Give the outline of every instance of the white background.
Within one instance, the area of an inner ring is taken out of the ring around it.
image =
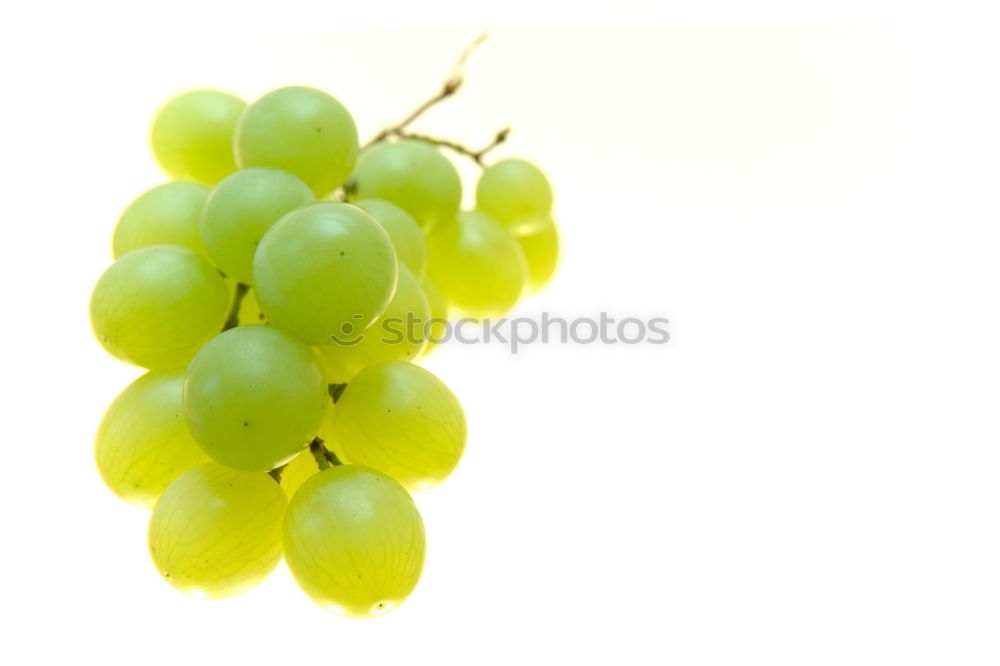
[[[614,26],[582,25],[604,11],[581,7],[572,24],[540,5],[531,20],[511,9],[468,18],[445,9],[269,6],[137,3],[112,10],[82,3],[4,11],[2,50],[6,94],[0,113],[3,226],[4,446],[0,580],[4,659],[10,663],[338,663],[996,664],[1000,658],[1000,503],[998,182],[1000,177],[995,28],[969,7],[904,3],[809,12],[805,3],[721,12],[681,8],[654,21],[615,3]],[[564,243],[563,265],[550,289],[520,306],[518,314],[667,316],[673,340],[667,346],[534,346],[513,357],[500,346],[441,349],[427,364],[454,388],[467,409],[471,435],[465,460],[447,484],[417,496],[430,539],[425,575],[404,607],[378,620],[350,621],[327,614],[301,595],[283,566],[259,588],[233,601],[207,602],[184,597],[160,579],[145,552],[146,513],[120,502],[103,487],[92,460],[92,435],[106,405],[137,372],[103,355],[86,322],[90,288],[110,260],[110,234],[119,212],[136,193],[162,180],[145,147],[147,125],[159,102],[186,86],[218,86],[251,98],[279,85],[302,83],[326,88],[351,108],[365,137],[435,90],[455,55],[482,26],[496,26],[493,39],[469,63],[467,90],[428,117],[420,128],[478,144],[507,122],[515,132],[501,154],[523,154],[543,165],[554,183]]]

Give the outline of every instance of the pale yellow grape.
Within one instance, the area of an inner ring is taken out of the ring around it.
[[[189,470],[168,486],[153,509],[148,535],[150,552],[157,568],[167,581],[180,590],[198,597],[217,598],[236,595],[257,585],[274,569],[282,554],[282,519],[287,502],[286,495],[267,474],[238,472],[210,462]]]
[[[299,585],[316,602],[329,610],[349,616],[362,617],[377,615],[395,608],[409,596],[419,580],[425,553],[425,533],[422,519],[409,494],[398,482],[378,471],[358,465],[343,465],[330,468],[309,478],[294,495],[289,503],[283,527],[285,560]]]
[[[253,261],[253,280],[258,304],[270,324],[288,332],[311,344],[328,343],[334,334],[348,340],[372,324],[385,310],[395,290],[398,270],[396,254],[389,237],[383,228],[361,209],[344,203],[320,202],[293,211],[274,224],[261,240]]]
[[[250,288],[241,300],[238,312],[238,325],[242,326],[247,325],[262,325],[266,324],[266,320],[260,310],[258,305],[252,288]]]
[[[330,401],[322,370],[312,350],[287,334],[268,326],[240,326],[222,333],[210,341],[196,354],[187,371],[183,396],[184,415],[195,440],[212,459],[231,468],[246,471],[266,471],[289,460],[316,435]]]
[[[461,203],[462,188],[458,172],[448,159],[435,148],[425,142],[414,140],[401,140],[391,143],[381,142],[365,150],[359,158],[353,176],[355,183],[355,195],[359,200],[376,199],[388,201],[407,211],[424,230],[450,222],[458,211]]]
[[[239,121],[235,136],[236,159],[241,168],[256,166],[281,169],[297,176],[311,188],[317,197],[323,197],[341,185],[354,167],[358,151],[358,135],[352,117],[339,101],[322,91],[306,87],[284,87],[268,93],[249,106]]]
[[[518,235],[532,233],[545,225],[552,208],[552,191],[548,180],[538,167],[524,159],[510,158],[499,161],[485,169],[477,183],[476,194],[476,207],[486,213],[510,231]]]
[[[560,248],[559,235],[556,223],[550,218],[545,226],[531,234],[518,237],[517,240],[524,253],[528,269],[528,286],[533,291],[539,291],[550,281],[557,267]]]
[[[423,278],[426,268],[427,251],[424,236],[419,226],[407,212],[395,205],[385,201],[374,199],[351,202],[356,206],[364,210],[384,228],[392,241],[398,257],[399,261],[407,265],[417,278]]]
[[[409,363],[389,362],[370,366],[358,373],[348,384],[338,401],[335,416],[331,421],[330,436],[339,455],[347,462],[365,465],[386,473],[412,491],[427,488],[443,481],[456,467],[465,448],[467,431],[463,409],[455,396],[443,382],[425,369]]]
[[[144,375],[128,386],[112,403],[104,415],[96,436],[95,455],[98,468],[105,483],[119,497],[140,506],[151,507],[163,491],[176,477],[208,459],[192,438],[183,417],[181,405],[183,374],[151,372]]]
[[[220,330],[226,318],[230,296],[225,281],[209,262],[189,249],[173,245],[155,245],[134,250],[120,257],[100,278],[93,292],[90,305],[91,322],[96,336],[108,352],[120,359],[154,370],[181,368],[186,365],[196,350]]]
[[[166,103],[155,116],[151,131],[152,150],[161,167],[174,178],[195,181],[212,186],[237,168],[233,155],[233,134],[238,119],[246,106],[244,101],[230,94],[214,90],[195,90],[178,95]]]
[[[315,201],[315,197],[307,185],[290,173],[272,168],[248,168],[229,175],[215,187],[204,206],[200,222],[200,232],[209,256],[226,275],[246,284],[252,283],[251,270],[253,255],[264,233],[282,216],[292,210]]]
[[[331,343],[315,347],[323,356],[328,379],[332,382],[347,382],[361,369],[374,363],[395,360],[412,361],[419,358],[425,345],[424,328],[430,318],[429,306],[425,295],[416,277],[404,264],[400,264],[396,291],[381,317],[357,338],[345,340],[345,344]]]
[[[503,316],[514,307],[524,291],[527,280],[527,267],[523,252],[515,240],[504,228],[480,211],[464,211],[459,214],[456,222],[437,229],[428,236],[428,273],[440,289],[450,306],[471,317],[488,318]]]
[[[421,286],[427,299],[430,312],[430,319],[424,331],[426,338],[426,343],[419,358],[426,358],[437,345],[445,341],[448,330],[448,303],[438,286],[429,276],[425,276],[421,282]]]
[[[280,485],[288,497],[291,497],[304,482],[319,471],[318,465],[314,457],[310,451],[307,449],[301,452],[292,459],[283,469],[280,478]]]
[[[113,253],[115,258],[137,248],[159,244],[179,244],[207,257],[199,231],[201,214],[210,191],[207,187],[194,182],[175,181],[154,187],[139,195],[123,212],[116,226],[113,237]]]

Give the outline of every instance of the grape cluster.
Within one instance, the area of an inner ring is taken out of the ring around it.
[[[112,356],[149,370],[120,394],[107,411],[97,433],[96,462],[106,485],[124,500],[152,508],[148,539],[154,565],[174,587],[200,597],[227,597],[256,586],[284,557],[297,582],[318,604],[350,616],[371,616],[395,607],[411,593],[421,573],[425,549],[424,523],[409,493],[442,482],[458,464],[466,443],[466,420],[461,406],[444,382],[413,362],[427,355],[440,328],[427,327],[414,338],[391,342],[374,331],[390,315],[443,326],[447,316],[493,317],[510,311],[524,292],[541,288],[553,274],[559,247],[548,180],[532,163],[518,159],[501,160],[484,169],[476,187],[476,210],[461,211],[462,183],[454,166],[434,142],[384,134],[362,150],[352,116],[334,97],[313,88],[285,87],[268,93],[250,105],[225,92],[201,90],[179,94],[157,112],[151,131],[154,157],[173,180],[142,193],[123,213],[113,234],[114,262],[100,278],[92,294],[90,313],[95,336]]]

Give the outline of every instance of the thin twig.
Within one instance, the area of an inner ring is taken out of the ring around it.
[[[276,482],[280,484],[282,474],[287,467],[287,463],[267,472],[267,474],[273,478]]]
[[[468,157],[480,166],[484,166],[483,159],[485,155],[506,141],[511,131],[511,127],[505,127],[498,131],[490,143],[479,149],[473,149],[454,141],[411,132],[401,131],[395,134],[400,138],[419,140],[437,146],[447,148],[457,153]]]
[[[230,310],[222,330],[225,331],[238,326],[239,324],[239,312],[242,300],[249,290],[249,285],[239,282],[236,285],[233,299]]]
[[[328,469],[330,466],[330,462],[325,454],[326,450],[323,445],[322,441],[319,437],[315,437],[309,445],[309,450],[321,471]]]
[[[347,383],[332,383],[328,385],[328,392],[334,404],[336,404],[347,387]]]
[[[445,80],[439,92],[424,101],[399,122],[382,130],[360,148],[363,150],[374,144],[385,140],[392,136],[397,135],[428,110],[442,101],[454,95],[460,88],[464,80],[462,71],[469,57],[488,37],[488,33],[485,32],[476,37],[460,55]]]

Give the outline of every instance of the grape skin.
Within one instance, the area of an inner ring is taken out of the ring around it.
[[[441,343],[435,341],[444,341],[448,326],[446,322],[448,315],[448,304],[439,287],[429,276],[425,276],[421,282],[421,286],[427,299],[430,312],[430,319],[436,320],[423,330],[427,335],[427,340],[419,359],[425,358]]]
[[[156,186],[144,192],[131,202],[119,219],[113,234],[113,254],[116,259],[129,251],[142,247],[159,244],[173,244],[183,246],[207,257],[199,230],[201,214],[211,190],[203,185],[186,181],[176,181]]]
[[[333,333],[345,339],[366,328],[383,313],[395,291],[398,271],[396,254],[389,236],[367,213],[351,205],[331,202],[319,202],[293,211],[274,224],[261,240],[253,261],[253,283],[258,304],[269,322],[311,344],[328,343]]]
[[[366,617],[383,613],[396,607],[407,598],[417,584],[423,565],[425,550],[425,533],[422,519],[412,499],[400,484],[378,471],[357,465],[342,465],[327,469],[309,478],[296,492],[289,503],[283,527],[285,558],[291,572],[302,589],[316,602],[329,610],[352,617]]]
[[[330,401],[323,373],[312,351],[299,341],[269,326],[241,326],[226,331],[209,342],[196,354],[187,371],[183,394],[184,413],[189,427],[199,445],[212,459],[231,468],[246,471],[266,471],[290,459],[307,444],[317,432]]]
[[[420,357],[424,349],[423,327],[430,317],[429,305],[417,279],[405,265],[400,264],[396,291],[382,315],[376,322],[365,330],[362,339],[350,346],[334,343],[319,345],[315,348],[320,352],[327,380],[337,383],[347,382],[362,368],[378,362],[396,360],[413,361]],[[410,326],[409,321],[413,322],[412,336],[406,329]]]
[[[144,375],[125,388],[107,409],[99,427],[95,444],[95,459],[103,480],[116,495],[135,505],[151,508],[165,488],[180,474],[208,460],[192,437],[182,416],[181,401],[183,374],[151,372]]]
[[[426,142],[408,139],[389,143],[379,143],[367,149],[360,157],[353,176],[358,199],[380,199],[394,204],[408,212],[425,231],[441,224],[450,223],[458,211],[462,196],[461,180],[455,168],[447,158]]]
[[[513,309],[523,292],[527,281],[527,267],[523,252],[513,237],[497,223],[480,211],[462,211],[455,223],[439,229],[428,236],[428,273],[444,295],[449,305],[471,317],[489,318],[503,316]]]
[[[529,235],[519,236],[517,240],[523,251],[526,259],[528,270],[528,287],[535,292],[540,291],[551,279],[557,267],[560,249],[560,242],[558,228],[554,221],[550,217],[547,224],[539,230]]]
[[[150,369],[165,370],[183,367],[198,348],[220,330],[225,320],[230,297],[224,279],[205,259],[186,248],[172,245],[154,245],[135,250],[120,257],[99,279],[91,298],[90,311],[92,325],[99,342],[115,357]]]
[[[262,581],[273,569],[281,557],[282,519],[287,502],[285,494],[275,482],[265,474],[239,472],[208,462],[186,472],[168,486],[153,509],[148,534],[149,548],[155,565],[166,580],[179,590],[198,597],[221,598],[242,593]]]
[[[489,215],[511,232],[517,235],[529,234],[543,227],[551,213],[552,203],[552,191],[547,179],[538,167],[524,159],[510,158],[498,162],[485,169],[477,183],[476,194],[477,208]]]
[[[424,236],[419,226],[410,215],[396,205],[380,200],[373,199],[351,202],[366,212],[385,229],[393,244],[400,262],[407,265],[417,278],[422,278],[426,272],[427,251]]]
[[[214,90],[194,90],[179,95],[168,101],[156,114],[151,129],[152,152],[165,172],[177,179],[191,180],[208,185],[213,185],[236,169],[233,153],[233,134],[238,119],[246,106],[244,101],[230,94]]]
[[[291,174],[277,169],[263,168],[248,168],[229,175],[215,187],[205,203],[199,225],[200,233],[209,257],[227,276],[247,284],[252,282],[251,273],[252,259],[260,240],[268,229],[282,216],[294,209],[315,202],[315,197],[307,185]]]
[[[399,362],[391,362],[369,366],[356,375],[348,384],[337,404],[335,416],[331,420],[330,439],[337,452],[345,461],[370,466],[389,475],[411,490],[420,490],[438,484],[450,475],[460,460],[466,443],[467,429],[464,413],[458,400],[443,382],[428,371],[416,365]]]
[[[313,88],[292,86],[278,89],[265,95],[249,106],[239,120],[235,134],[236,161],[241,168],[256,166],[281,169],[296,175],[312,189],[317,198],[322,198],[341,185],[354,167],[359,148],[357,130],[352,117],[339,101],[322,91]]]

